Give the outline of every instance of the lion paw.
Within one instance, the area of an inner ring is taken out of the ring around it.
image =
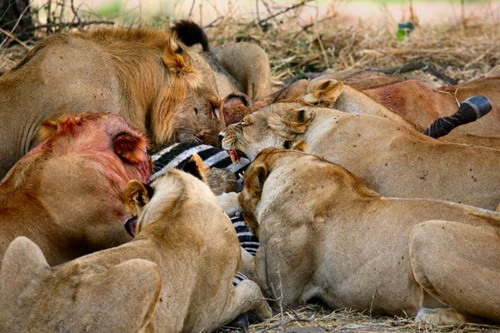
[[[437,308],[433,309],[429,308],[422,308],[418,313],[415,319],[416,322],[431,324],[452,325],[460,325],[465,323],[466,321],[465,317],[461,314],[450,308]]]

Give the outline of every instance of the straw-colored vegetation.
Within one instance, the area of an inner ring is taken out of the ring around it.
[[[397,21],[388,14],[387,20],[376,24],[360,22],[346,23],[344,13],[337,12],[333,4],[327,11],[308,24],[296,18],[303,13],[304,8],[312,6],[310,1],[304,1],[295,5],[274,7],[270,7],[268,14],[257,17],[243,17],[234,12],[222,14],[204,27],[213,46],[236,41],[252,41],[263,47],[269,54],[274,79],[280,81],[296,77],[301,77],[328,69],[332,71],[397,68],[405,64],[423,63],[433,66],[436,71],[460,82],[476,78],[500,63],[500,34],[498,34],[498,22],[465,16],[454,24],[418,25],[406,41],[400,42],[396,37]],[[0,72],[4,72],[11,68],[32,44],[28,42],[23,46],[18,45],[13,47],[0,49]],[[168,26],[173,20],[170,16],[154,17],[154,25],[161,27]],[[82,25],[75,28],[93,29],[96,25]],[[112,9],[105,7],[101,12],[105,14]],[[43,36],[46,30],[42,30],[38,32],[39,37]],[[131,18],[131,22],[139,22]]]
[[[326,70],[335,71],[375,69],[390,69],[396,73],[407,63],[431,75],[442,74],[446,78],[460,82],[478,77],[500,63],[500,38],[498,22],[488,22],[465,16],[455,24],[418,25],[406,41],[399,41],[396,37],[397,21],[389,17],[386,22],[373,25],[360,22],[354,24],[346,23],[343,13],[336,12],[334,6],[317,19],[308,23],[297,19],[306,5],[310,6],[309,0],[289,7],[281,6],[278,10],[271,6],[267,14],[244,19],[235,13],[226,13],[214,19],[205,29],[213,46],[238,41],[252,41],[263,47],[269,55],[274,79],[277,86],[294,78],[307,77]],[[333,311],[317,305],[310,305],[294,311],[285,309],[268,321],[250,326],[250,332],[285,332],[360,331],[367,332],[380,331],[465,332],[498,331],[500,326],[476,325],[469,324],[462,327],[432,327],[415,324],[411,318],[382,317],[348,310]],[[15,33],[6,44],[12,46],[0,48],[0,73],[8,72],[37,40],[14,43]],[[84,25],[73,24],[59,27],[63,31],[94,28],[94,24]],[[155,26],[169,26],[174,19],[167,17],[154,19]],[[101,11],[115,12],[119,3],[114,2]],[[40,29],[36,35],[39,39],[47,33],[47,29]],[[444,84],[447,80],[438,80]],[[59,22],[66,22],[59,17]]]
[[[261,323],[251,325],[248,332],[308,332],[312,333],[331,332],[428,332],[445,333],[458,332],[465,333],[498,331],[499,327],[497,326],[469,324],[459,327],[447,326],[436,326],[417,324],[411,318],[380,316],[374,316],[369,314],[369,310],[362,313],[348,309],[344,309],[333,311],[318,305],[308,305],[296,310],[290,310],[276,315],[271,319]],[[219,332],[231,332],[231,329],[223,329]]]
[[[405,42],[401,42],[396,39],[396,24],[387,23],[376,26],[371,26],[360,23],[356,26],[345,27],[337,16],[334,15],[305,27],[298,26],[292,18],[280,24],[273,24],[265,29],[252,25],[248,26],[229,18],[207,31],[213,44],[222,44],[233,41],[250,40],[260,45],[268,52],[275,79],[281,80],[295,76],[303,76],[310,72],[319,72],[329,69],[333,71],[375,69],[388,69],[410,63],[422,62],[434,66],[439,72],[459,81],[469,80],[485,73],[500,62],[500,34],[498,34],[498,26],[490,23],[470,22],[466,28],[462,25],[448,26],[418,26]]]

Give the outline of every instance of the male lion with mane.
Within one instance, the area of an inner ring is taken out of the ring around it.
[[[269,148],[260,153],[245,173],[245,184],[239,198],[246,222],[259,236],[260,246],[256,254],[254,278],[267,296],[282,295],[280,301],[286,306],[295,306],[314,298],[319,298],[334,309],[350,308],[382,314],[417,316],[418,320],[437,323],[458,324],[483,318],[500,322],[500,213],[464,205],[438,200],[383,197],[363,184],[357,177],[339,166],[314,156],[289,150]]]
[[[122,116],[141,132],[147,133],[153,145],[166,143],[174,137],[176,116],[187,94],[198,86],[201,78],[198,70],[194,68],[192,58],[172,33],[146,28],[114,28],[78,33],[68,33],[49,36],[37,44],[15,68],[0,78],[0,147],[0,178],[22,156],[38,143],[34,139],[41,122],[54,119],[65,112],[79,113],[96,110],[115,113]]]
[[[125,208],[122,193],[130,179],[148,180],[151,170],[151,161],[147,154],[147,141],[145,137],[130,127],[122,117],[112,114],[85,113],[78,115],[67,115],[56,121],[43,123],[38,138],[42,143],[31,151],[15,164],[0,184],[0,261],[10,242],[19,236],[30,237],[42,250],[52,266],[94,251],[118,245],[131,239],[123,229],[123,222],[128,215]]]

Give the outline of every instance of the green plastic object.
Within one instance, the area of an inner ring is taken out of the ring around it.
[[[402,23],[398,23],[398,30],[396,34],[398,41],[402,42],[408,39],[410,34],[415,28],[414,24],[411,22],[400,22]]]

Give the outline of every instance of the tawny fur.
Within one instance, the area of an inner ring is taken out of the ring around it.
[[[130,179],[148,180],[151,170],[151,163],[147,153],[147,143],[146,138],[129,126],[122,117],[111,114],[84,113],[77,116],[69,115],[50,123],[49,128],[43,127],[43,132],[40,137],[44,140],[41,144],[24,157],[13,167],[0,184],[0,223],[2,227],[0,238],[0,259],[10,242],[19,236],[27,236],[41,247],[50,264],[58,264],[90,252],[118,245],[130,239],[123,228],[123,222],[127,215],[122,197],[122,192]]]
[[[308,152],[343,166],[358,176],[369,186],[383,195],[403,197],[422,197],[454,201],[494,210],[500,200],[500,173],[496,172],[500,161],[500,150],[441,142],[399,125],[392,121],[378,116],[358,114],[350,114],[332,109],[308,107],[290,103],[277,103],[264,108],[245,117],[242,122],[226,127],[223,148],[240,150],[252,160],[263,149],[269,147],[284,147],[288,140],[305,140]]]
[[[199,71],[195,68],[193,60],[184,46],[175,40],[175,36],[167,32],[149,28],[113,28],[80,33],[69,33],[50,36],[39,42],[12,71],[2,76],[0,80],[0,122],[10,125],[1,127],[0,136],[2,143],[0,150],[0,178],[23,155],[37,143],[33,140],[40,124],[44,121],[57,118],[61,113],[78,113],[95,110],[116,113],[128,120],[134,127],[147,134],[153,144],[164,144],[173,139],[174,135],[176,117],[187,94],[198,86],[201,79]]]
[[[467,134],[479,136],[493,136],[500,137],[500,94],[498,91],[498,86],[500,82],[500,76],[474,80],[470,82],[453,86],[447,86],[439,88],[434,88],[420,82],[412,80],[396,83],[378,88],[364,90],[363,92],[380,103],[399,113],[407,119],[417,124],[420,130],[426,129],[435,119],[444,116],[449,116],[453,114],[457,111],[458,104],[468,98],[475,95],[483,95],[489,98],[493,106],[493,110],[488,114],[474,122],[460,126],[453,133]]]
[[[34,326],[40,332],[66,331],[119,332],[190,332],[211,331],[249,310],[263,318],[271,317],[271,311],[258,286],[250,280],[245,280],[236,287],[232,285],[233,278],[240,265],[240,249],[236,234],[229,219],[218,206],[216,199],[207,186],[193,176],[178,170],[170,170],[151,184],[154,193],[150,196],[142,183],[135,181],[130,182],[126,192],[126,202],[135,206],[134,210],[139,212],[137,229],[138,233],[134,240],[124,245],[85,256],[56,267],[49,267],[39,249],[27,239],[16,239],[9,249],[0,272],[0,306],[5,310],[0,313],[0,327],[3,331],[22,332]]]
[[[270,148],[260,153],[245,172],[245,186],[239,198],[246,221],[259,234],[260,246],[256,256],[254,277],[268,296],[281,295],[279,306],[297,306],[314,298],[319,298],[334,309],[351,308],[381,314],[415,316],[422,308],[434,308],[435,314],[419,314],[419,320],[452,324],[483,318],[500,322],[500,267],[498,256],[500,249],[500,213],[439,200],[391,198],[381,196],[367,187],[355,176],[339,166],[314,156],[282,149]]]
[[[304,80],[297,81],[284,89],[280,94],[275,95],[274,102],[303,102],[310,105],[333,108],[349,113],[375,115],[390,119],[407,128],[414,129],[420,132],[427,128],[433,121],[442,116],[454,114],[458,109],[456,101],[450,99],[450,94],[441,92],[441,93],[421,82],[415,81],[407,81],[390,84],[368,90],[360,91],[336,79],[334,75],[323,75],[310,81]],[[466,124],[454,129],[452,133],[440,139],[444,141],[483,146],[498,149],[500,148],[500,136],[489,136],[476,130],[476,135],[467,134],[469,126]],[[482,88],[474,86],[476,93],[482,93]],[[473,95],[473,92],[469,92],[469,96],[464,95],[464,99]],[[485,126],[483,120],[480,125],[473,126]],[[494,95],[491,91],[488,95]],[[463,126],[467,126],[464,131]]]

